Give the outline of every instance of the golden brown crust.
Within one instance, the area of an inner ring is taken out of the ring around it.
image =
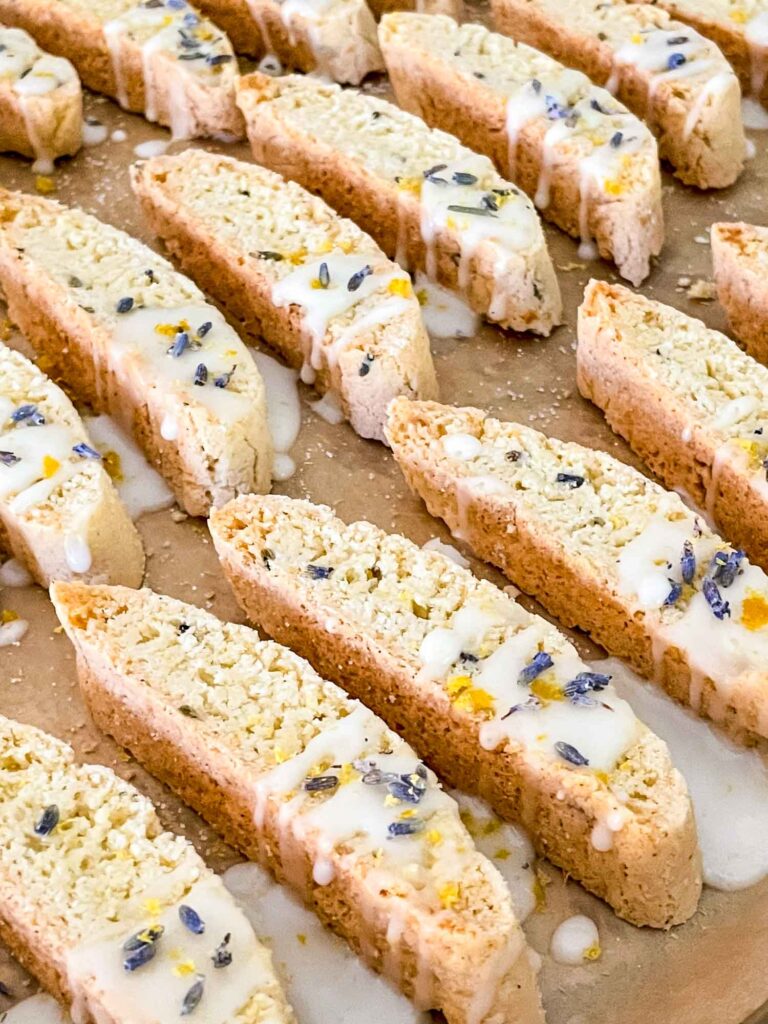
[[[764,364],[768,364],[768,290],[765,286],[766,265],[763,259],[768,252],[768,228],[742,223],[714,223],[711,229],[712,256],[718,299],[727,313],[732,332],[750,355]]]

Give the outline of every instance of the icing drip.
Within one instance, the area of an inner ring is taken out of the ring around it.
[[[24,513],[33,506],[45,502],[64,483],[82,469],[83,461],[72,449],[81,439],[64,426],[46,423],[36,426],[25,426],[23,422],[7,430],[7,423],[0,436],[0,450],[3,454],[3,463],[0,467],[0,500],[8,503],[10,509],[16,514]]]
[[[575,966],[589,961],[598,959],[600,954],[599,933],[593,920],[583,915],[575,915],[562,922],[556,929],[552,936],[550,944],[550,952],[554,960],[561,964]]]
[[[297,385],[297,372],[284,366],[272,357],[258,350],[251,349],[251,353],[264,382],[266,394],[268,423],[275,450],[275,456],[273,468],[273,479],[282,481],[291,477],[297,468],[289,453],[296,441],[301,425],[301,410]]]
[[[419,271],[416,275],[415,285],[425,327],[430,335],[437,338],[464,338],[471,337],[477,333],[480,317],[456,294],[432,281]]]
[[[86,426],[92,442],[105,458],[105,467],[112,477],[119,496],[132,519],[136,520],[143,515],[169,507],[173,502],[173,495],[164,480],[149,464],[141,451],[132,439],[107,415],[86,418]]]

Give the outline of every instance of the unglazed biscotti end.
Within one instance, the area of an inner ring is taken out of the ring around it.
[[[386,14],[378,31],[398,103],[433,126],[455,134],[464,144],[491,157],[502,174],[522,187],[546,218],[580,240],[583,256],[599,254],[615,263],[623,276],[637,285],[649,274],[651,257],[658,254],[664,240],[657,144],[648,128],[604,90],[593,85],[583,73],[565,67],[543,53],[473,23],[459,25],[449,17],[402,13]]]
[[[668,487],[682,487],[709,516],[728,539],[744,549],[753,561],[768,569],[768,547],[766,462],[768,445],[763,435],[768,398],[768,370],[721,333],[708,329],[703,322],[617,285],[593,281],[587,287],[578,317],[577,380],[581,393],[603,409],[612,428],[622,435]]]
[[[747,153],[740,105],[741,93],[737,77],[716,45],[682,22],[674,21],[657,5],[622,2],[596,5],[592,0],[580,0],[565,8],[560,0],[492,0],[495,26],[515,39],[543,50],[566,64],[583,70],[596,84],[604,86],[651,127],[658,139],[660,156],[670,162],[682,182],[701,188],[729,187],[741,173]]]
[[[87,87],[115,98],[122,107],[171,128],[174,138],[242,136],[242,121],[234,101],[234,85],[238,72],[234,50],[223,32],[183,0],[159,0],[148,5],[131,0],[102,0],[98,5],[86,0],[0,0],[0,21],[31,33],[41,47],[71,61]]]
[[[666,746],[636,719],[628,705],[618,698],[607,677],[591,673],[568,641],[543,619],[530,615],[502,592],[443,557],[363,522],[346,525],[327,508],[291,499],[245,497],[215,512],[209,525],[224,570],[247,617],[275,638],[288,641],[319,669],[386,719],[449,784],[484,797],[501,816],[529,828],[538,850],[608,902],[620,916],[636,924],[666,927],[687,919],[695,911],[702,883],[695,827],[685,783],[671,763]]]
[[[384,972],[423,1008],[441,1009],[451,1024],[508,1020],[536,1024],[543,1022],[534,969],[501,875],[474,847],[454,804],[410,748],[375,716],[318,675],[301,658],[243,626],[227,624],[194,607],[147,591],[55,584],[51,593],[58,615],[76,649],[81,687],[97,722],[249,856],[266,864],[378,970]]]
[[[403,265],[425,270],[430,278],[462,292],[470,307],[487,318],[513,330],[548,335],[561,318],[561,300],[555,274],[535,208],[522,191],[499,176],[489,159],[464,148],[454,137],[427,127],[423,121],[376,97],[294,76],[275,79],[256,73],[240,79],[237,100],[245,118],[248,135],[256,160],[323,197],[331,206],[366,230],[389,256]]]
[[[53,372],[66,381],[81,399],[121,421],[169,483],[186,512],[199,516],[238,493],[269,488],[273,449],[267,425],[264,385],[247,348],[216,308],[207,303],[202,292],[165,260],[132,237],[75,208],[20,193],[0,193],[0,279],[10,315]]]
[[[479,410],[397,401],[391,407],[388,435],[394,454],[412,489],[424,499],[430,511],[442,519],[482,557],[502,568],[507,576],[565,624],[583,629],[612,654],[627,659],[636,671],[662,685],[672,696],[724,727],[741,743],[762,744],[768,737],[768,693],[765,664],[768,647],[768,578],[743,552],[720,538],[679,497],[608,454],[546,436],[522,424],[501,422]]]
[[[100,454],[91,446],[82,421],[68,397],[32,363],[12,349],[0,344],[0,545],[22,562],[40,585],[47,586],[54,579],[79,579],[89,582],[120,583],[131,586],[140,586],[144,570],[144,554],[141,540],[101,462]]]
[[[410,280],[355,224],[338,216],[323,201],[262,167],[199,151],[189,151],[179,156],[164,156],[133,166],[132,185],[150,222],[184,270],[253,338],[263,338],[301,373],[301,380],[335,396],[354,429],[364,437],[383,440],[387,404],[395,396],[436,397],[437,386],[428,337]]]
[[[244,1024],[295,1024],[267,952],[221,882],[184,838],[163,831],[152,804],[132,786],[101,765],[76,765],[71,747],[35,728],[0,718],[0,929],[5,944],[51,993],[71,1008],[73,1019],[119,1024],[129,1018],[134,1024],[153,1024],[159,1019],[172,1020],[196,1012],[207,1019]]]
[[[768,291],[765,286],[765,275],[768,264],[768,229],[757,225],[724,222],[713,224],[711,230],[712,259],[718,299],[727,314],[731,330],[750,355],[764,364],[768,363]]]
[[[12,151],[35,159],[35,169],[47,173],[52,169],[53,161],[60,157],[74,155],[81,148],[83,128],[82,92],[77,74],[69,61],[44,52],[29,34],[20,29],[0,27],[0,152]]]

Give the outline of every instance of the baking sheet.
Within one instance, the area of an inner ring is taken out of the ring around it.
[[[544,956],[541,980],[549,1024],[734,1024],[768,1022],[768,1013],[758,1010],[768,999],[768,881],[734,895],[705,890],[699,911],[691,922],[668,933],[635,929],[617,920],[609,909],[545,864],[547,908],[530,916],[525,928],[531,945]],[[581,399],[576,392],[574,345],[577,305],[589,276],[614,279],[609,264],[580,262],[574,242],[549,226],[545,227],[564,297],[565,323],[546,341],[526,340],[483,326],[472,339],[433,340],[442,400],[454,404],[476,404],[501,417],[524,422],[563,438],[605,449],[635,466],[640,464],[606,426],[598,410]],[[210,865],[219,872],[241,858],[189,810],[92,725],[79,697],[72,652],[44,592],[37,587],[4,591],[1,601],[31,623],[19,646],[0,649],[0,705],[2,713],[43,728],[73,744],[79,758],[107,764],[153,799],[165,826],[187,835]],[[452,541],[441,524],[431,519],[406,489],[386,448],[358,438],[346,424],[330,426],[303,402],[301,432],[292,453],[299,471],[274,491],[329,504],[345,519],[365,518],[423,544],[433,536]],[[768,166],[768,132],[749,132],[757,151],[740,181],[731,189],[708,194],[686,189],[665,173],[663,196],[668,238],[663,258],[642,291],[723,329],[725,319],[716,303],[691,300],[685,284],[711,279],[708,226],[719,219],[764,220]],[[112,102],[90,96],[86,111],[126,137],[84,151],[55,172],[56,198],[77,205],[154,245],[128,186],[128,169],[136,143],[169,137],[166,132],[118,109]],[[224,619],[243,620],[220,571],[203,520],[184,519],[168,510],[146,516],[138,523],[148,556],[147,586],[209,609]],[[566,916],[587,913],[599,926],[603,953],[599,961],[579,968],[556,965],[546,954],[552,931]],[[14,995],[0,998],[0,1012],[38,988],[1,948],[0,977]],[[0,155],[0,185],[32,191],[35,177],[26,162]],[[472,569],[501,586],[507,582],[492,569],[471,558]],[[602,656],[595,646],[576,634],[572,636],[585,657]],[[205,147],[249,159],[245,145]],[[13,333],[9,343],[24,345]]]

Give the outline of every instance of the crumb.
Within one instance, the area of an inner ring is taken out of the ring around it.
[[[703,279],[698,279],[692,283],[687,290],[687,294],[690,299],[700,301],[711,301],[717,298],[716,286],[714,282]]]

